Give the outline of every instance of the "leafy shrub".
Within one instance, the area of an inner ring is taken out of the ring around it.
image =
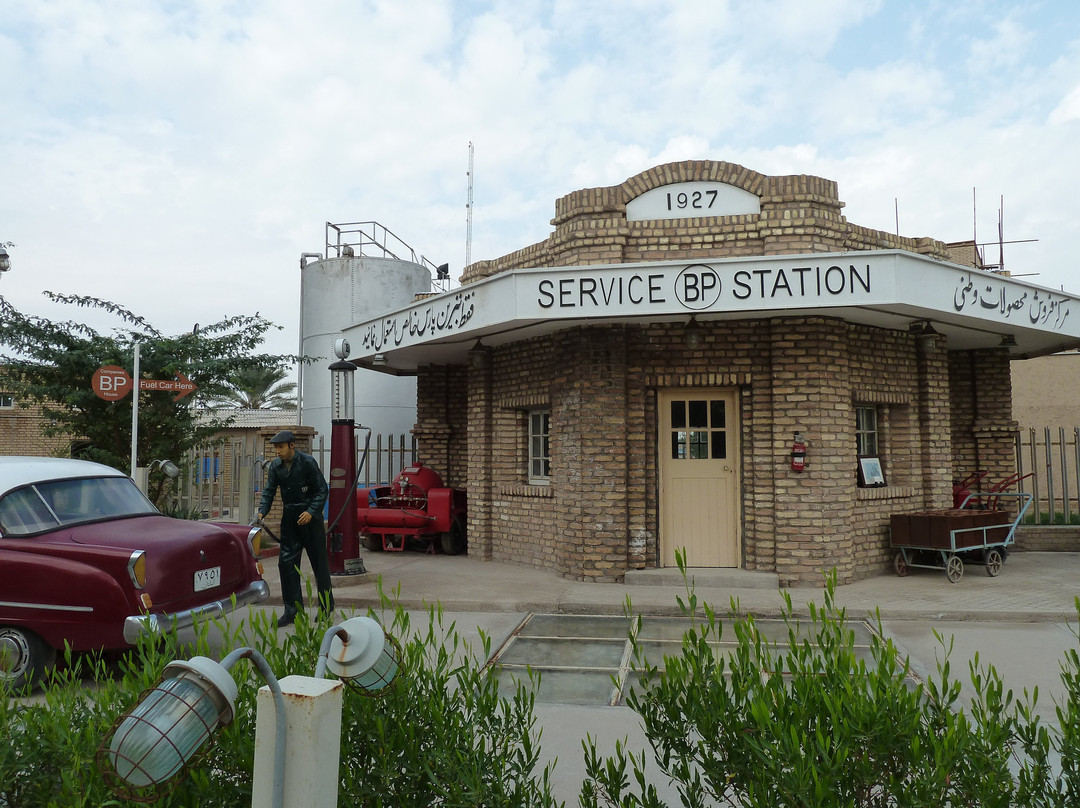
[[[783,611],[789,641],[786,649],[766,640],[751,617],[737,618],[737,603],[725,624],[707,604],[699,605],[691,587],[678,604],[692,624],[683,637],[680,655],[664,657],[662,669],[648,662],[639,646],[634,657],[643,671],[642,685],[628,696],[628,704],[639,713],[657,764],[676,786],[683,806],[727,805],[744,807],[933,806],[1074,806],[1080,804],[1080,661],[1073,649],[1062,672],[1069,696],[1056,710],[1063,731],[1057,736],[1041,723],[1032,709],[1037,693],[1017,703],[992,667],[981,667],[977,657],[969,668],[974,697],[969,712],[958,707],[961,684],[950,676],[948,650],[931,681],[916,683],[891,641],[881,636],[879,619],[868,661],[856,654],[854,632],[847,626],[845,610],[835,604],[835,573],[827,578],[823,608],[810,604],[809,621],[798,620],[787,597]],[[582,806],[663,806],[656,789],[645,775],[646,753],[632,754],[620,743],[612,756],[601,757],[591,739],[584,742],[587,776],[581,792]],[[733,631],[738,645],[730,656],[718,655],[713,645],[727,628]],[[1059,754],[1063,771],[1054,775],[1050,761]]]
[[[413,631],[408,613],[388,602],[384,603],[390,633],[400,638],[403,662],[397,684],[385,698],[367,698],[347,687],[344,692],[339,804],[382,806],[554,806],[550,791],[550,767],[536,772],[539,753],[532,698],[522,685],[511,699],[499,698],[497,677],[487,676],[453,624],[444,626],[441,609],[429,609],[427,627]],[[214,623],[220,638],[211,642],[210,625],[198,628],[193,644],[181,645],[175,636],[159,643],[145,642],[113,663],[94,657],[71,658],[37,696],[0,694],[0,808],[82,808],[123,805],[110,791],[93,758],[116,718],[136,703],[141,693],[155,685],[165,665],[178,656],[224,656],[214,649],[257,648],[277,675],[314,673],[323,632],[330,626],[298,614],[294,632],[278,631],[269,611],[252,610],[247,621],[236,626]],[[242,662],[229,670],[239,687],[233,724],[220,731],[212,748],[172,793],[151,804],[158,808],[203,805],[225,808],[250,806],[254,747],[256,695],[263,682],[253,666]],[[483,638],[485,660],[490,642]]]

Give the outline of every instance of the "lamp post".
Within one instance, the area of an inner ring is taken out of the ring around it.
[[[8,272],[11,268],[11,261],[6,248],[6,244],[0,242],[0,273]]]
[[[289,676],[279,681],[262,655],[252,647],[229,652],[220,663],[203,656],[168,663],[158,684],[116,722],[98,749],[97,762],[117,794],[138,802],[161,797],[173,790],[212,736],[231,722],[236,710],[237,686],[228,671],[241,659],[250,659],[266,683],[258,693],[252,808],[303,804],[312,808],[335,808],[337,800],[343,682],[367,695],[383,695],[394,681],[402,662],[400,648],[375,619],[357,616],[327,630],[323,638],[315,677]],[[304,739],[286,754],[289,737]],[[340,681],[324,680],[327,667]]]

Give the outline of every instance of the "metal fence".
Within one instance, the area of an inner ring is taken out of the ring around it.
[[[1017,476],[1021,478],[1018,489],[1033,494],[1032,522],[1039,525],[1067,524],[1080,524],[1080,427],[1033,427],[1018,430],[1016,437]]]
[[[273,457],[262,454],[265,446],[255,435],[232,438],[224,443],[199,449],[189,454],[183,463],[184,475],[179,481],[176,505],[185,512],[206,518],[245,523],[250,520],[257,506],[265,480],[266,469]],[[365,434],[358,437],[357,462],[360,473],[359,485],[366,487],[388,483],[403,469],[416,460],[416,439],[407,435],[372,435],[364,458]],[[328,479],[330,448],[320,435],[311,451]]]

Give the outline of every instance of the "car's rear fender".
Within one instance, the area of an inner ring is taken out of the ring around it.
[[[71,558],[10,551],[0,547],[0,568],[3,572],[4,586],[0,598],[0,624],[21,626],[30,629],[55,648],[62,649],[67,640],[74,650],[123,646],[122,619],[140,607],[133,587],[125,588],[118,583],[116,570],[109,570]],[[120,574],[126,579],[126,564],[130,553],[122,552],[107,560],[110,566],[115,563]],[[61,586],[49,586],[51,581],[63,581]]]

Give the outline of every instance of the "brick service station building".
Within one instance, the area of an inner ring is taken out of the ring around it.
[[[981,269],[975,244],[902,237],[847,222],[835,182],[814,176],[766,176],[724,161],[690,161],[657,166],[614,186],[580,190],[557,200],[549,238],[513,253],[465,267],[460,287],[345,329],[357,366],[416,378],[418,455],[451,485],[467,489],[470,555],[546,568],[576,580],[620,581],[628,570],[672,566],[681,547],[690,567],[726,567],[777,573],[781,584],[816,584],[834,567],[842,583],[880,573],[890,565],[889,515],[952,506],[952,483],[978,469],[995,481],[1015,471],[1009,361],[1080,347],[1080,307],[1074,297]],[[807,446],[804,470],[792,469],[796,433]]]

